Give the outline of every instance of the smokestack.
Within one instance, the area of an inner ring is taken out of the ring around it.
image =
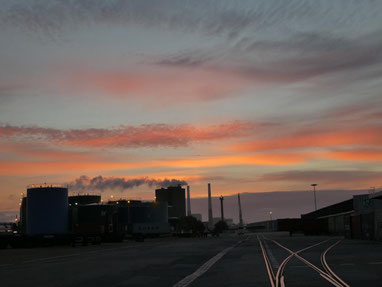
[[[211,230],[213,227],[213,219],[212,208],[211,191],[211,186],[209,182],[208,185],[208,226]]]
[[[224,221],[224,208],[223,204],[224,198],[223,196],[220,196],[219,200],[220,198],[221,212],[221,220]]]
[[[190,195],[190,188],[187,184],[187,216],[191,216],[191,210]]]
[[[239,227],[242,228],[243,226],[242,211],[241,206],[240,195],[238,192],[238,198],[239,214]]]

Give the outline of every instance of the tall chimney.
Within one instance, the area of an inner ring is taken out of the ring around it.
[[[238,192],[238,198],[239,214],[239,227],[242,228],[243,226],[242,210],[241,207],[240,195]]]
[[[187,216],[191,216],[191,210],[190,195],[190,188],[191,187],[187,186]]]
[[[221,212],[221,221],[225,221],[224,216],[224,208],[223,204],[224,198],[223,196],[220,196],[219,200],[220,198]]]
[[[211,186],[209,182],[208,185],[208,226],[211,230],[213,227],[213,217],[212,208],[211,191]]]

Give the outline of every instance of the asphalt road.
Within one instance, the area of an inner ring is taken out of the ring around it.
[[[112,286],[172,286],[176,287],[197,286],[310,286],[382,286],[382,244],[377,242],[345,240],[334,237],[307,237],[300,235],[291,237],[284,233],[267,234],[227,235],[217,238],[192,239],[167,238],[147,240],[142,243],[131,242],[102,244],[101,246],[71,247],[52,247],[28,249],[12,249],[0,250],[0,286]]]

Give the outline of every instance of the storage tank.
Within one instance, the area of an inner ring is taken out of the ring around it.
[[[68,232],[68,189],[57,185],[41,185],[39,186],[33,185],[27,187],[27,234],[30,235],[59,234],[63,234]]]

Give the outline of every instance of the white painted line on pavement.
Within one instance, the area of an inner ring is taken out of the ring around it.
[[[78,253],[77,253],[66,255],[57,256],[51,257],[42,258],[30,260],[24,261],[21,263],[30,263],[34,262],[58,259],[71,257],[88,254],[97,253],[104,251],[109,251],[117,249],[118,248],[114,248],[110,249],[106,249],[93,251]]]
[[[189,275],[184,278],[173,286],[174,287],[185,287],[189,285],[195,280],[206,272],[217,262],[228,252],[242,242],[243,241],[240,241],[234,245],[223,250],[213,257],[206,262],[196,270],[196,271]]]
[[[107,251],[112,251],[117,250],[128,249],[139,246],[144,246],[142,245],[133,245],[129,246],[119,247],[113,248],[96,250],[85,252],[71,254],[67,255],[63,255],[51,257],[42,258],[24,261],[21,263],[29,263],[42,261],[58,259],[65,258],[73,257],[77,256],[82,255],[97,253],[101,253]],[[151,247],[159,244],[157,243],[155,244],[147,245],[147,247]]]

